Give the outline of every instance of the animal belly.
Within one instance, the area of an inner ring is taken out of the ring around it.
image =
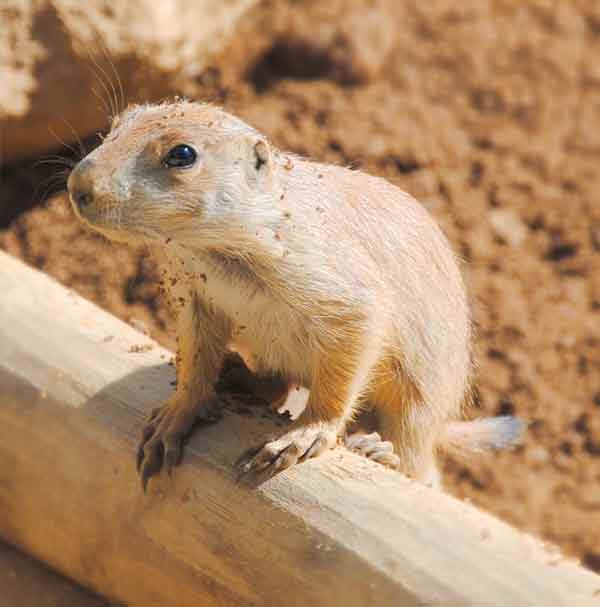
[[[241,326],[234,334],[229,347],[240,355],[250,370],[259,374],[278,374],[285,378],[291,383],[309,386],[312,368],[311,362],[312,358],[302,339],[294,336],[293,331],[282,328],[277,330],[265,331],[266,327],[256,327],[250,328]]]

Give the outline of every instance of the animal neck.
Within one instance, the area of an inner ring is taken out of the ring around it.
[[[222,248],[209,248],[205,251],[204,255],[209,261],[213,265],[225,275],[230,276],[233,281],[239,281],[245,283],[251,283],[257,286],[263,290],[267,290],[270,280],[270,270],[262,260],[254,254],[250,253],[245,253]]]

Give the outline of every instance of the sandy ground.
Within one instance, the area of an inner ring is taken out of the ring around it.
[[[245,25],[247,30],[202,77],[188,83],[182,92],[203,99],[215,100],[265,132],[276,145],[321,160],[354,166],[385,177],[418,197],[437,218],[463,258],[477,324],[477,386],[475,415],[516,414],[531,422],[524,445],[513,452],[468,461],[445,459],[445,483],[449,490],[522,528],[552,541],[600,572],[600,176],[597,166],[600,149],[600,75],[595,58],[600,56],[600,8],[594,0],[562,2],[493,0],[385,2],[374,13],[366,8],[374,2],[332,0],[325,2],[266,3],[262,11]],[[0,245],[128,321],[144,324],[164,344],[173,347],[172,322],[158,294],[154,264],[147,251],[110,244],[79,227],[61,195],[41,203],[49,168],[26,165],[4,170],[0,184],[2,233]]]

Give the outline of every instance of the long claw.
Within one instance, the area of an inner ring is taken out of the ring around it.
[[[161,470],[163,463],[163,455],[164,449],[161,443],[157,443],[149,452],[144,459],[140,475],[143,491],[146,493],[147,486],[149,479]]]
[[[182,455],[182,445],[181,441],[176,441],[170,445],[168,445],[165,451],[164,458],[163,458],[165,467],[167,471],[169,477],[172,478],[172,474],[175,467],[176,467],[181,463]]]
[[[318,429],[309,431],[297,431],[288,434],[275,441],[265,444],[261,449],[257,449],[252,453],[247,453],[238,464],[238,481],[250,474],[259,475],[267,478],[298,463],[317,456],[334,446],[336,441],[336,433],[332,431],[325,431]]]
[[[317,437],[307,451],[301,456],[301,462],[311,458],[316,457],[322,454],[326,451],[333,446],[330,442],[325,435],[318,435]]]
[[[143,444],[141,444],[138,448],[136,456],[136,469],[138,473],[139,474],[144,458],[144,451]]]
[[[152,423],[153,419],[149,419],[148,425],[146,425],[142,431],[142,434],[141,443],[144,444],[152,437],[155,431],[155,425]]]
[[[251,465],[254,458],[262,449],[262,445],[258,447],[254,447],[245,452],[238,460],[235,467],[237,473],[236,476],[236,481],[241,482],[249,473],[251,469]]]
[[[140,480],[143,492],[145,495],[147,492],[147,486],[149,478],[149,477],[146,476],[142,474],[140,478]]]
[[[161,407],[157,407],[153,409],[148,418],[148,422],[152,422],[153,421],[158,417],[161,412],[162,408]]]
[[[145,493],[150,477],[158,474],[164,466],[171,477],[174,469],[181,463],[183,452],[183,442],[185,438],[191,431],[195,422],[209,422],[218,421],[220,414],[219,401],[215,399],[199,403],[196,408],[180,408],[168,403],[161,407],[154,409],[147,419],[143,430],[136,454],[136,467]]]
[[[282,450],[273,461],[269,463],[268,468],[270,468],[271,475],[278,471],[287,469],[298,462],[301,456],[300,447],[295,443],[293,442]]]

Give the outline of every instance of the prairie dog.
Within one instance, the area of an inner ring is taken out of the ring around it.
[[[316,163],[277,150],[264,136],[239,119],[209,104],[180,101],[158,105],[132,106],[115,119],[104,142],[74,167],[67,184],[74,210],[82,220],[111,239],[128,242],[146,241],[164,256],[164,281],[177,313],[177,387],[167,403],[148,419],[137,458],[143,485],[164,466],[170,470],[181,460],[182,440],[196,420],[214,417],[217,401],[214,387],[228,347],[245,353],[257,375],[280,377],[286,386],[302,386],[310,391],[306,407],[289,432],[263,446],[245,465],[245,472],[274,472],[330,449],[361,406],[367,405],[375,411],[383,438],[394,444],[394,461],[402,472],[433,485],[439,482],[435,456],[437,447],[477,450],[512,444],[521,432],[520,421],[507,417],[458,422],[469,387],[471,368],[471,323],[465,289],[457,261],[445,236],[424,208],[410,196],[384,179],[341,167]]]

